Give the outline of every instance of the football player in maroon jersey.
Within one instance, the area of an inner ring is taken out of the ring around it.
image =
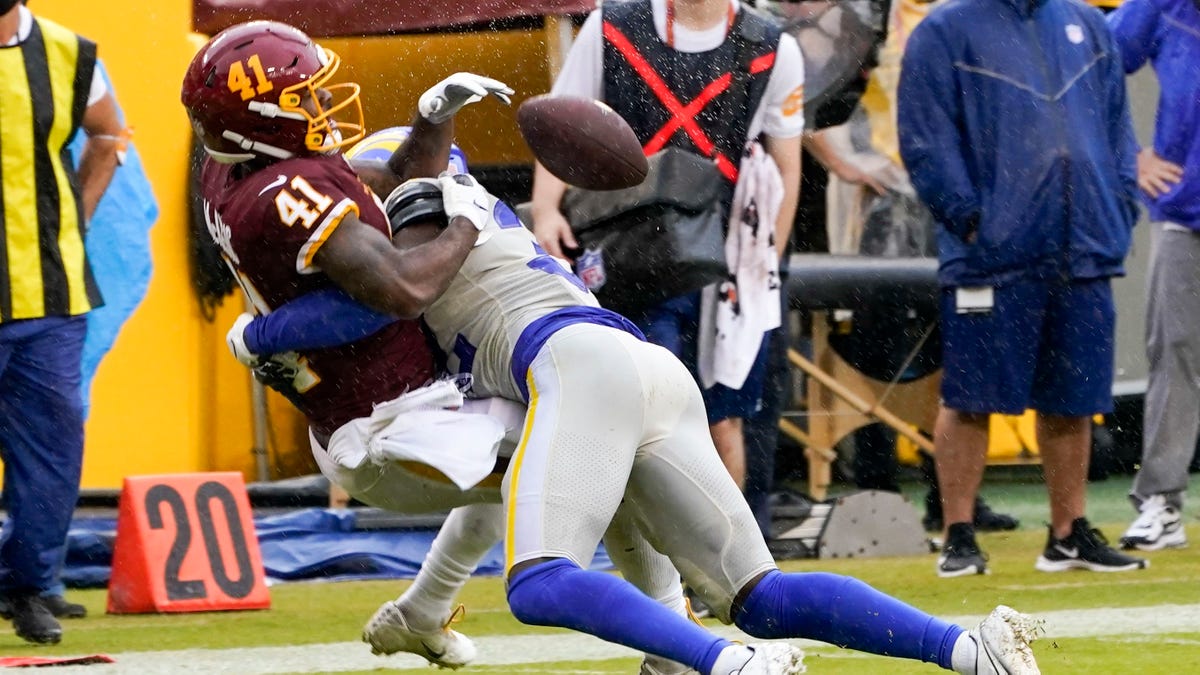
[[[421,389],[437,377],[434,356],[417,316],[443,292],[475,242],[483,220],[469,211],[480,186],[447,181],[447,198],[464,207],[429,244],[404,251],[394,249],[380,199],[409,177],[437,175],[446,168],[456,111],[491,95],[507,103],[512,90],[499,81],[467,73],[453,74],[421,95],[411,137],[383,165],[351,167],[339,150],[364,135],[358,84],[332,82],[340,59],[296,29],[281,23],[260,21],[237,25],[219,33],[198,52],[186,72],[180,96],[208,156],[201,172],[201,195],[207,228],[256,311],[263,313],[303,293],[337,287],[399,320],[351,344],[296,354],[293,361],[296,402],[309,421],[313,450],[321,466],[353,476],[353,469],[381,458],[365,456],[366,443],[401,412],[425,406],[423,427],[452,436],[455,453],[422,452],[421,439],[405,445],[402,432],[390,450],[413,461],[389,463],[387,471],[405,476],[408,489],[380,497],[383,506],[412,513],[468,505],[454,511],[441,532],[456,539],[453,547],[434,545],[412,590],[394,604],[389,641],[382,651],[413,651],[437,665],[456,668],[473,659],[475,649],[468,639],[447,628],[451,600],[480,559],[503,534],[498,492],[473,488],[492,470],[505,426],[492,417],[445,410],[462,404],[462,395],[452,383]],[[350,486],[352,495],[369,494],[371,485]]]

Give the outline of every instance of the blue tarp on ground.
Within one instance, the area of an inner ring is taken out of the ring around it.
[[[254,518],[266,576],[276,581],[376,579],[411,578],[416,574],[436,533],[432,528],[404,529],[357,529],[355,510],[306,509],[279,515]],[[69,536],[67,557],[62,577],[68,587],[91,588],[106,586],[109,578],[116,524],[115,518],[77,518],[72,524]],[[495,576],[503,572],[503,548],[498,544],[481,563],[475,575]],[[611,569],[611,563],[601,546],[593,562],[593,569]]]

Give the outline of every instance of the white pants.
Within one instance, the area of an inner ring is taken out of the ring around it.
[[[496,456],[511,457],[526,421],[525,406],[502,399],[463,400],[458,411],[437,410],[452,417],[440,418],[435,432],[412,422],[427,419],[428,401],[446,402],[447,391],[427,388],[406,395],[408,403],[417,399],[422,405],[408,406],[399,399],[377,407],[375,416],[351,421],[333,433],[327,450],[310,435],[311,450],[323,474],[358,500],[371,506],[408,514],[453,509],[435,543],[446,557],[472,569],[499,538],[497,534],[489,543],[464,541],[471,537],[492,537],[493,530],[478,523],[469,527],[458,527],[459,522],[504,517],[503,511],[487,508],[457,509],[463,506],[501,503],[500,481],[492,475],[463,490],[444,475],[456,469],[443,461],[446,457],[481,457],[489,466]],[[641,533],[633,508],[624,508],[602,529],[610,557],[624,576],[647,595],[680,612],[684,611],[678,573],[667,558],[656,552]],[[498,448],[493,447],[495,438],[489,429],[503,429]],[[418,461],[425,457],[438,464],[440,469]],[[463,559],[460,548],[475,552]],[[596,549],[593,541],[588,561]],[[489,418],[481,425],[478,416]]]
[[[669,557],[684,578],[724,622],[728,622],[731,603],[739,590],[754,577],[776,567],[749,508],[718,456],[710,436],[700,391],[686,368],[669,351],[612,328],[583,324],[564,328],[549,339],[532,363],[526,380],[531,394],[525,431],[505,477],[506,527],[506,566],[543,557],[564,557],[585,568],[623,500],[651,545]]]

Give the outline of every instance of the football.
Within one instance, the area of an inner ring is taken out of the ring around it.
[[[604,103],[590,98],[542,95],[528,99],[518,108],[517,119],[520,132],[536,158],[549,172],[570,185],[591,190],[614,190],[632,187],[644,181],[648,169],[647,160],[634,133],[624,119]]]

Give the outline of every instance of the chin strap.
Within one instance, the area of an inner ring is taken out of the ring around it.
[[[209,154],[219,161],[234,162],[244,161],[255,158],[255,153],[279,159],[287,159],[293,157],[293,153],[271,145],[250,139],[245,136],[229,130],[222,131],[222,137],[235,143],[243,150],[252,151],[245,155],[230,153],[217,152],[207,148]]]

